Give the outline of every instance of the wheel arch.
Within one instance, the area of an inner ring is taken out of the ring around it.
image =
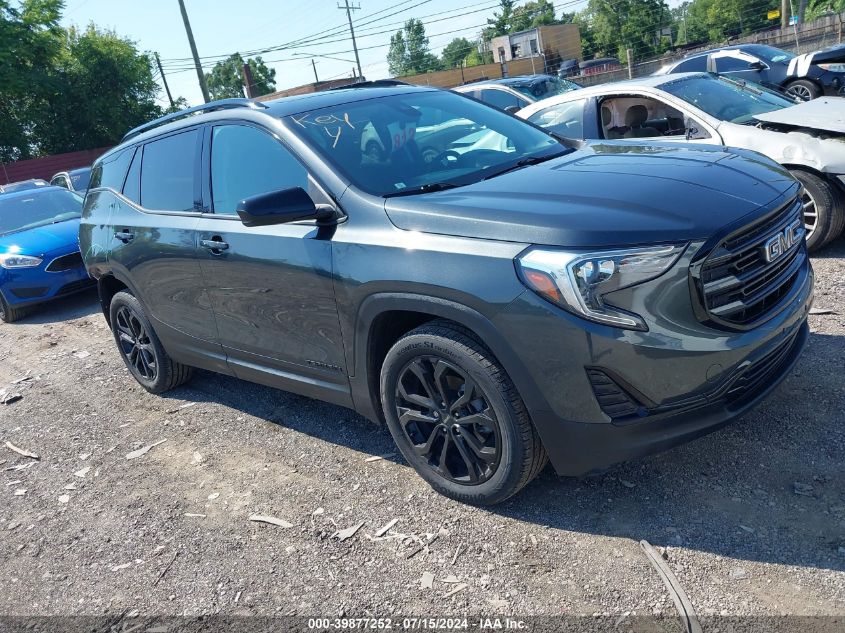
[[[524,364],[492,321],[475,309],[450,300],[410,293],[379,293],[370,296],[361,303],[354,333],[354,358],[355,374],[350,379],[356,409],[365,416],[379,423],[384,422],[380,401],[379,382],[382,363],[387,352],[400,337],[424,323],[436,320],[445,320],[453,323],[483,345],[501,365],[514,383],[530,414],[535,410],[548,408]]]
[[[98,278],[97,283],[98,293],[101,309],[108,325],[111,327],[110,312],[110,307],[112,299],[117,293],[123,290],[128,290],[135,294],[128,284],[118,278],[113,274],[109,273]]]

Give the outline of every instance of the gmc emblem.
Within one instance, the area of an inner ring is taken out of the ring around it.
[[[764,255],[767,262],[772,262],[778,259],[803,238],[805,231],[802,220],[796,220],[785,228],[782,232],[779,232],[767,240],[764,244]]]

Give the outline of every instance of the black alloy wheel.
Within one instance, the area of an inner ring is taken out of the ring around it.
[[[476,383],[460,368],[438,356],[417,356],[400,371],[396,389],[396,413],[402,429],[416,454],[425,459],[430,467],[447,480],[466,485],[476,485],[491,479],[500,463],[501,430],[499,422],[486,396]]]
[[[128,365],[134,368],[140,377],[150,381],[155,381],[158,373],[155,351],[145,325],[129,306],[123,305],[116,312],[115,325],[119,348]]]

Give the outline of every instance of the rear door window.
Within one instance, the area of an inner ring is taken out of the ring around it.
[[[189,131],[169,136],[146,144],[143,150],[143,160],[141,169],[140,202],[146,209],[172,211],[195,211],[195,173],[198,130],[194,129]]]
[[[514,106],[521,109],[521,108],[527,105],[527,101],[520,99],[506,91],[494,89],[482,89],[480,92],[480,100],[504,111],[507,107]]]
[[[583,128],[584,107],[587,99],[580,99],[574,101],[558,104],[539,111],[530,116],[528,120],[533,123],[567,138],[581,139],[584,137]]]
[[[707,69],[707,56],[698,56],[682,62],[676,66],[673,72],[679,73],[684,72],[705,72]]]
[[[129,165],[134,153],[134,146],[112,154],[97,164],[93,170],[90,184],[90,188],[107,187],[117,191],[121,190]]]

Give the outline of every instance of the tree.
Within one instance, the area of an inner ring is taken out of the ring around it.
[[[516,32],[538,27],[557,23],[555,16],[554,6],[550,0],[534,0],[525,3],[525,4],[514,9],[510,27],[510,32]]]
[[[59,25],[62,0],[24,0],[17,9],[6,0],[0,0],[0,161],[5,162],[30,158],[38,154],[37,142],[31,136],[34,123],[32,115],[35,110],[46,110],[48,97],[53,90],[53,82],[46,69],[52,67],[61,50],[62,44],[62,30]]]
[[[445,68],[453,68],[461,66],[462,64],[477,46],[465,38],[455,38],[445,46],[441,52],[441,57],[442,63]]]
[[[239,53],[235,53],[223,61],[217,62],[210,73],[206,73],[206,80],[211,98],[217,99],[245,97],[243,73],[244,60]],[[267,67],[260,56],[247,60],[252,76],[254,94],[263,95],[275,91],[275,69]]]
[[[664,43],[660,33],[662,28],[671,24],[671,17],[664,0],[589,0],[588,10],[595,52],[625,60],[627,48],[631,48],[636,58],[645,58],[653,56],[663,51],[668,43]]]
[[[387,58],[390,73],[395,76],[418,74],[441,69],[441,61],[429,51],[429,38],[425,36],[424,24],[418,19],[410,19],[405,24],[403,30],[396,33],[391,37]]]
[[[484,28],[483,35],[484,39],[488,41],[494,37],[505,35],[511,32],[515,0],[500,0],[500,12],[494,14],[493,18],[487,19],[488,27]]]

